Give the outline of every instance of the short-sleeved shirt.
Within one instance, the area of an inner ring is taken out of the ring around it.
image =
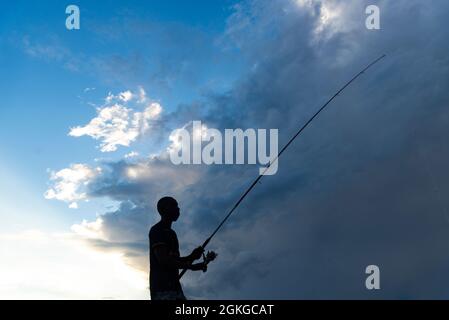
[[[179,271],[177,268],[169,267],[161,265],[155,255],[154,249],[158,246],[162,245],[166,246],[170,255],[178,257],[180,256],[178,239],[176,233],[171,228],[163,227],[160,222],[152,227],[149,232],[150,252],[150,292],[159,292],[172,291],[183,292],[179,280]]]

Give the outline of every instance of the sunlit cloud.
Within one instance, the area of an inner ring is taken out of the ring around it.
[[[123,102],[127,102],[131,100],[133,97],[133,96],[132,92],[128,90],[128,91],[123,92],[119,94],[119,99],[123,101]]]
[[[0,284],[0,299],[148,299],[147,286],[148,281],[145,273],[130,267],[123,261],[122,255],[118,252],[103,252],[90,247],[75,234],[56,234],[48,233],[37,230],[30,230],[25,232],[6,234],[0,234]]]
[[[97,109],[97,116],[90,121],[87,125],[74,127],[70,130],[69,135],[73,137],[78,137],[87,136],[100,141],[100,148],[101,152],[113,152],[117,150],[119,146],[129,147],[137,138],[145,134],[151,128],[151,122],[158,119],[163,110],[161,104],[154,102],[149,103],[142,111],[136,111],[125,104],[136,98],[138,103],[147,101],[145,91],[141,88],[136,96],[130,91],[122,92],[116,96],[109,94],[105,101],[108,103],[114,103]]]
[[[342,14],[342,9],[345,4],[341,2],[332,1],[314,0],[295,0],[295,1],[299,7],[315,18],[314,41],[315,41],[321,38],[330,39],[332,35],[342,30],[341,20],[344,20],[344,23],[350,23]]]
[[[135,151],[133,151],[131,152],[126,154],[125,157],[125,158],[129,159],[127,158],[133,158],[139,156],[139,153]]]
[[[96,220],[92,222],[88,222],[87,220],[83,220],[80,224],[76,224],[72,225],[71,229],[74,233],[83,237],[84,237],[92,239],[99,239],[104,238],[104,237],[101,231],[103,223],[103,221],[101,218],[97,218]]]
[[[69,207],[73,209],[78,208],[77,201],[86,200],[87,196],[85,190],[90,181],[103,172],[100,167],[92,168],[84,164],[74,164],[69,167],[56,172],[52,171],[50,179],[53,183],[53,186],[46,191],[44,195],[45,199],[54,199],[70,203]]]
[[[183,126],[172,131],[169,135],[168,139],[170,143],[166,150],[167,154],[174,153],[178,153],[183,147],[184,149],[183,143],[189,142],[190,143],[202,141],[203,139],[207,139],[207,134],[208,128],[206,124],[202,123],[200,128],[193,129],[193,121],[190,121]],[[192,135],[188,137],[183,137],[183,133],[192,131]],[[186,141],[186,138],[191,139],[191,141]],[[160,155],[163,156],[163,154]]]

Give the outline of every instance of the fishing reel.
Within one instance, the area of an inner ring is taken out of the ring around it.
[[[206,267],[211,262],[215,260],[218,255],[218,254],[213,251],[208,251],[205,255],[203,252],[203,262]],[[204,269],[203,272],[206,272],[206,269]]]

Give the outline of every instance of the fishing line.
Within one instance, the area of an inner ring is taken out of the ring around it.
[[[273,163],[277,161],[278,159],[291,144],[308,126],[335,98],[366,71],[381,60],[387,56],[384,54],[372,62],[350,80],[329,99],[308,121],[302,126],[288,142],[281,150],[278,154],[270,163],[265,169],[254,181],[250,186],[243,194],[232,208],[218,226],[213,232],[210,237],[206,239],[202,246],[204,250],[208,244],[240,204],[249,193],[256,185],[259,181],[269,169]],[[179,279],[188,271],[185,269],[179,274]]]

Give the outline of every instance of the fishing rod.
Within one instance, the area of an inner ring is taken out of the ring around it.
[[[205,249],[206,247],[215,235],[221,228],[244,199],[255,186],[274,162],[277,161],[282,154],[290,145],[307,127],[335,98],[366,71],[381,60],[387,56],[384,54],[372,62],[361,71],[357,74],[340,89],[308,120],[296,133],[281,150],[275,158],[269,164],[265,169],[254,181],[250,186],[243,194],[218,226],[213,232],[209,238],[207,238],[201,247]],[[179,274],[179,280],[188,271],[185,269]],[[213,259],[204,260],[206,262]]]

